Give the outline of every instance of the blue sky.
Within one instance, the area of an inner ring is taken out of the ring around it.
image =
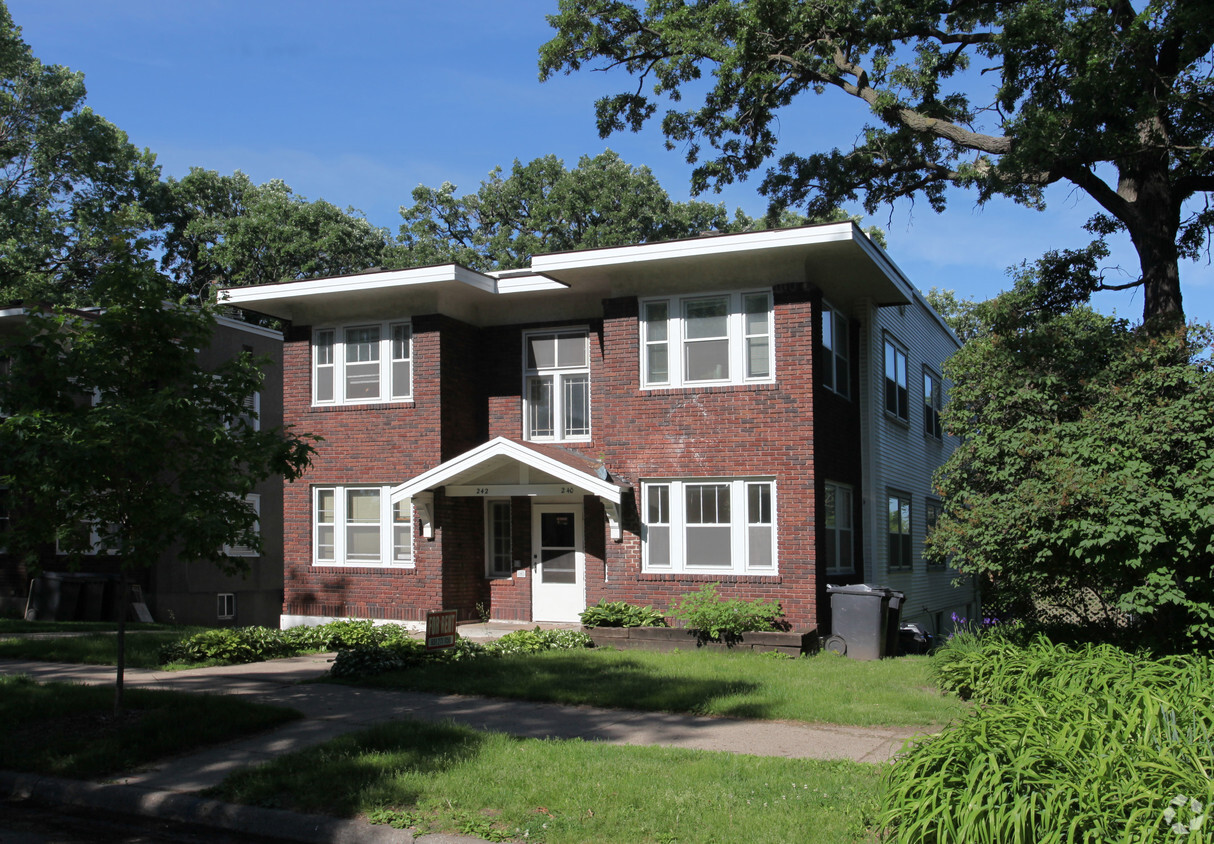
[[[315,0],[8,0],[9,11],[38,58],[85,72],[89,106],[128,132],[133,142],[156,153],[166,175],[183,176],[193,165],[228,173],[240,169],[259,183],[278,177],[304,196],[360,209],[372,223],[397,231],[400,205],[410,205],[413,187],[451,181],[464,193],[474,191],[492,168],[555,153],[572,167],[580,157],[612,148],[631,164],[649,166],[674,199],[687,199],[690,168],[680,151],[667,151],[657,128],[600,139],[593,123],[593,101],[634,84],[624,76],[588,72],[539,83],[536,51],[552,34],[544,16],[554,11],[556,0],[348,0],[338,3]],[[900,205],[865,220],[887,230],[889,253],[918,287],[949,287],[964,297],[988,298],[1009,285],[1006,268],[1050,249],[1081,246],[1088,241],[1080,226],[1096,209],[1087,196],[1060,186],[1051,191],[1044,214],[999,201],[978,209],[969,194],[956,193],[944,215],[936,215],[925,203]],[[804,152],[848,145],[864,121],[864,108],[844,96],[827,94],[781,116],[782,148]],[[1204,261],[1180,267],[1187,316],[1192,320],[1214,322],[1214,268]],[[765,209],[756,178],[705,198],[758,215]],[[1137,320],[1141,317],[1141,294],[1126,292],[1099,296],[1099,309]],[[1108,262],[1136,276],[1136,257],[1125,240]]]

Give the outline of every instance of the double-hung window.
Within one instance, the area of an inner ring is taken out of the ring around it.
[[[937,439],[942,439],[942,431],[941,416],[943,399],[941,378],[925,368],[923,381],[924,385],[924,430],[925,434]]]
[[[912,568],[911,506],[910,498],[907,494],[890,492],[888,496],[887,505],[888,526],[887,561],[889,570],[906,570]]]
[[[332,486],[314,488],[313,525],[314,562],[319,565],[412,566],[412,510],[410,501],[404,500],[392,506],[389,498],[390,486]]]
[[[227,556],[250,557],[258,556],[259,552],[251,546],[238,544],[223,546],[223,553]],[[260,494],[248,494],[244,500],[257,516],[259,520],[254,522],[252,533],[260,535]]]
[[[312,359],[313,403],[317,405],[360,404],[407,400],[412,397],[412,332],[409,323],[390,323],[317,329],[313,334]]]
[[[849,345],[849,325],[846,317],[833,307],[824,304],[822,310],[822,339],[823,355],[822,382],[829,389],[845,397],[849,397],[850,381],[850,372],[848,351]]]
[[[552,441],[587,440],[591,435],[589,353],[588,333],[584,328],[579,330],[529,333],[525,335],[524,412],[525,438],[529,440]]]
[[[646,571],[676,571],[729,574],[775,573],[775,491],[773,481],[764,479],[722,479],[718,480],[677,480],[645,482],[642,487],[644,506],[644,566]]]
[[[909,421],[909,400],[906,352],[892,340],[887,337],[884,342],[885,390],[884,405],[886,412],[903,421]]]
[[[654,299],[641,302],[641,358],[642,386],[648,388],[767,382],[773,380],[774,360],[772,301],[769,291],[755,291]]]
[[[824,486],[824,547],[826,572],[830,574],[852,573],[854,570],[852,504],[852,491],[849,487],[827,481]]]

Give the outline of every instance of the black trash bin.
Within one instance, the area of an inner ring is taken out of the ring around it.
[[[887,644],[887,627],[890,613],[889,606],[893,590],[883,587],[866,584],[839,585],[828,585],[827,590],[831,597],[832,634],[825,643],[826,650],[846,655],[853,659],[862,660],[880,659],[885,655]]]
[[[899,656],[901,652],[900,643],[901,615],[901,608],[905,598],[905,594],[895,590],[890,590],[890,596],[887,610],[888,614],[886,628],[886,644],[884,656],[889,657]]]

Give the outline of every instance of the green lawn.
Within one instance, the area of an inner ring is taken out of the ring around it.
[[[930,727],[947,723],[967,710],[965,703],[937,692],[927,677],[928,658],[915,656],[862,663],[830,654],[793,660],[779,660],[751,653],[619,651],[600,649],[555,651],[497,659],[429,663],[403,671],[391,672],[357,681],[374,687],[504,697],[563,703],[761,719],[790,720],[864,726],[895,726]]]
[[[114,687],[54,683],[40,684],[21,676],[0,676],[0,724],[4,724],[4,738],[0,745],[0,769],[59,776],[86,778],[125,772],[156,760],[275,727],[301,716],[295,710],[248,701],[234,696],[219,696],[130,688],[124,691],[125,710],[115,719],[113,712]]]
[[[869,840],[878,800],[880,767],[856,763],[766,758],[702,751],[612,746],[593,742],[519,739],[453,725],[405,721],[383,725],[237,773],[207,794],[224,800],[346,817],[361,815],[421,832],[459,832],[496,840],[539,842],[629,842],[788,842],[832,844]]]
[[[105,628],[87,631],[85,635],[77,635],[48,638],[0,638],[0,658],[34,660],[101,665],[117,665],[117,637],[112,632],[113,624]],[[199,627],[163,628],[156,631],[129,632],[125,638],[127,667],[154,668],[160,665],[159,654],[162,646],[204,629]],[[79,628],[72,628],[75,633]]]
[[[118,623],[110,621],[29,621],[11,618],[0,618],[0,636],[11,635],[24,635],[33,633],[62,632],[116,632]],[[128,632],[149,631],[170,631],[182,628],[172,625],[155,623],[151,624],[139,623],[130,623],[127,627]]]

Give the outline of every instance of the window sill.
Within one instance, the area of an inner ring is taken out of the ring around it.
[[[412,399],[398,399],[393,401],[383,402],[373,402],[350,404],[310,404],[309,411],[316,412],[359,411],[387,410],[392,409],[412,408],[417,403]]]
[[[887,421],[900,427],[909,430],[910,426],[909,420],[898,416],[885,409],[883,415]]]
[[[737,384],[686,385],[678,387],[661,386],[657,387],[639,387],[640,396],[653,396],[680,395],[688,393],[719,393],[774,390],[778,389],[777,383],[773,381],[760,382]]]
[[[362,569],[376,571],[401,571],[410,572],[416,570],[416,566],[412,564],[353,562],[315,561],[311,564],[311,568],[330,568],[343,570]]]
[[[694,582],[709,582],[726,580],[732,583],[778,583],[782,581],[778,572],[773,572],[762,574],[752,572],[748,573],[721,572],[711,573],[676,571],[643,570],[638,577],[643,581]]]

